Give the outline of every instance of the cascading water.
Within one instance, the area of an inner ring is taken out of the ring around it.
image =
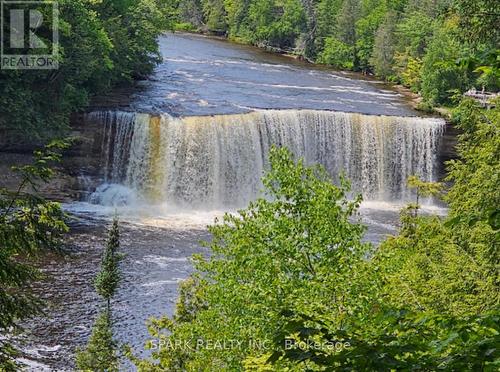
[[[206,116],[175,118],[165,114],[159,116],[122,112],[98,112],[89,114],[89,118],[101,122],[105,131],[103,147],[105,184],[92,195],[93,202],[107,205],[133,203],[139,201],[152,204],[163,204],[168,207],[186,209],[225,209],[244,206],[257,197],[262,186],[260,180],[267,165],[267,154],[272,144],[288,147],[296,156],[304,158],[307,164],[321,163],[335,179],[342,171],[350,179],[354,192],[360,192],[367,200],[405,200],[407,196],[406,179],[411,175],[417,175],[428,182],[436,180],[436,154],[444,123],[441,119],[388,116],[375,116],[349,113],[307,110],[260,110],[245,114]]]

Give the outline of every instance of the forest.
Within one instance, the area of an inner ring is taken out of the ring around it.
[[[74,220],[59,201],[39,190],[57,176],[73,142],[70,123],[72,114],[85,111],[92,99],[150,77],[163,61],[158,42],[165,31],[200,33],[291,55],[312,63],[330,66],[332,74],[339,70],[355,71],[407,87],[422,97],[421,110],[444,105],[452,112],[448,122],[457,132],[454,159],[447,161],[443,180],[423,180],[415,174],[400,182],[414,193],[397,215],[397,230],[379,243],[370,242],[360,212],[365,196],[355,191],[344,173],[332,177],[321,164],[312,165],[278,144],[271,146],[262,180],[264,194],[234,213],[227,213],[208,227],[209,238],[201,243],[208,254],[197,253],[189,261],[189,275],[178,284],[175,312],[145,320],[150,340],[139,350],[117,339],[115,312],[121,298],[114,296],[131,283],[123,266],[128,262],[120,243],[136,232],[121,234],[122,224],[117,212],[122,205],[105,206],[114,211],[98,225],[111,225],[97,274],[91,284],[99,296],[86,344],[73,349],[74,370],[83,371],[459,371],[499,371],[500,365],[500,102],[497,97],[485,105],[462,95],[469,89],[497,93],[500,87],[500,17],[498,0],[59,0],[60,41],[59,70],[0,70],[0,154],[34,149],[32,164],[11,164],[20,182],[14,189],[0,186],[0,371],[18,371],[23,350],[9,336],[21,332],[34,319],[45,316],[46,304],[33,291],[33,284],[46,280],[37,260],[47,255],[63,255]],[[144,151],[147,164],[159,163],[161,116],[154,116],[146,125],[153,138]],[[447,205],[445,215],[437,215],[424,209],[425,200]],[[202,157],[202,170],[212,155],[191,153],[185,157]],[[238,159],[229,159],[230,170],[241,165]],[[188,184],[186,193],[205,186]],[[167,241],[176,229],[169,229],[162,238]],[[151,172],[150,177],[160,179],[160,173]],[[175,256],[168,264],[183,260]],[[197,148],[204,144],[191,140]]]
[[[156,39],[163,31],[170,29],[213,33],[226,36],[231,40],[295,54],[315,63],[325,64],[340,69],[359,71],[404,85],[423,97],[422,109],[430,109],[433,105],[456,105],[455,98],[471,88],[496,92],[500,83],[498,2],[494,0],[319,0],[171,0],[69,1],[58,1],[61,16],[60,55],[60,69],[45,71],[0,70],[0,129],[6,142],[27,138],[44,140],[62,134],[68,127],[70,113],[83,109],[94,95],[108,91],[111,87],[149,76],[159,57]]]
[[[212,253],[211,257],[195,256],[195,273],[182,283],[175,316],[156,319],[149,324],[152,340],[149,344],[154,360],[133,358],[139,371],[196,371],[200,370],[251,371],[497,371],[500,363],[499,329],[500,197],[499,181],[500,169],[499,107],[487,113],[470,100],[464,100],[455,112],[454,123],[464,131],[459,138],[459,158],[449,163],[447,181],[454,182],[450,189],[439,183],[427,183],[414,178],[408,179],[408,186],[417,190],[416,200],[401,211],[401,225],[397,235],[389,237],[377,247],[363,241],[365,225],[353,222],[363,197],[348,198],[349,182],[345,179],[336,187],[321,167],[306,167],[302,160],[294,159],[287,149],[274,148],[270,154],[271,168],[263,180],[269,198],[259,199],[234,215],[226,215],[221,223],[209,227],[214,240],[206,243]],[[449,204],[449,214],[445,217],[422,214],[418,198],[431,195],[442,197]]]
[[[155,65],[159,60],[157,37],[160,33],[169,28],[168,3],[164,0],[128,0],[108,1],[62,0],[58,2],[59,12],[59,36],[60,52],[58,57],[60,69],[54,70],[0,70],[0,130],[3,146],[15,147],[24,142],[43,144],[52,138],[65,135],[69,129],[69,118],[71,113],[81,110],[87,106],[91,97],[108,91],[113,87],[146,77],[151,73]],[[50,31],[43,26],[40,33],[44,36],[50,35]]]
[[[479,90],[496,91],[499,87],[499,51],[498,2],[492,0],[257,0],[178,0],[175,29],[214,33],[238,42],[247,43],[300,56],[312,62],[329,65],[339,69],[358,71],[401,84],[422,95],[424,102],[421,108],[428,108],[434,105],[451,105],[454,97],[473,87]]]

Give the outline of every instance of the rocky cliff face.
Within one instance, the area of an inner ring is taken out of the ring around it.
[[[71,131],[68,136],[74,138],[73,146],[64,153],[62,164],[56,165],[57,174],[49,184],[41,185],[40,192],[46,197],[50,199],[65,202],[80,200],[85,197],[85,192],[99,182],[101,169],[100,163],[102,132],[97,124],[86,123],[83,114],[75,114],[71,119]],[[12,170],[12,166],[22,166],[32,162],[32,155],[34,150],[43,147],[43,143],[32,143],[16,141],[6,141],[4,136],[4,140],[0,142],[0,180],[0,187],[14,190],[18,187],[20,178],[18,174]]]

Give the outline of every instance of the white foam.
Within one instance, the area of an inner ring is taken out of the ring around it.
[[[362,211],[364,209],[369,210],[373,210],[386,211],[399,212],[409,204],[399,201],[400,202],[378,201],[374,200],[372,201],[363,201],[360,207]],[[425,212],[440,215],[446,215],[448,211],[448,208],[442,206],[438,206],[433,204],[424,204],[426,203],[420,205],[420,209]]]
[[[172,280],[164,280],[153,282],[145,283],[140,286],[145,287],[150,287],[148,288],[155,287],[159,287],[167,285],[176,285],[184,280],[181,278],[175,278]]]
[[[179,230],[202,230],[206,229],[208,225],[212,225],[216,218],[221,218],[226,212],[219,210],[209,210],[205,211],[193,210],[169,210],[168,206],[164,205],[157,206],[139,203],[130,205],[108,206],[93,204],[86,202],[63,203],[64,210],[84,220],[88,219],[88,217],[107,220],[111,220],[115,215],[119,216],[120,220],[134,225]]]

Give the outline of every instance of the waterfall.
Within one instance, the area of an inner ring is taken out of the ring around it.
[[[298,157],[304,158],[307,164],[321,163],[335,180],[343,171],[351,182],[353,191],[361,193],[367,200],[404,200],[409,196],[405,180],[411,175],[419,175],[423,180],[435,181],[437,149],[444,125],[444,120],[432,118],[377,116],[349,113],[308,110],[261,110],[243,114],[175,118],[165,114],[154,116],[146,114],[108,111],[89,114],[89,118],[101,122],[104,133],[102,147],[105,184],[93,196],[95,203],[116,203],[118,194],[123,202],[130,202],[129,197],[154,204],[160,203],[177,208],[200,209],[241,207],[257,197],[262,187],[260,180],[266,168],[269,149],[273,144],[287,147]],[[109,185],[115,185],[111,192]]]

